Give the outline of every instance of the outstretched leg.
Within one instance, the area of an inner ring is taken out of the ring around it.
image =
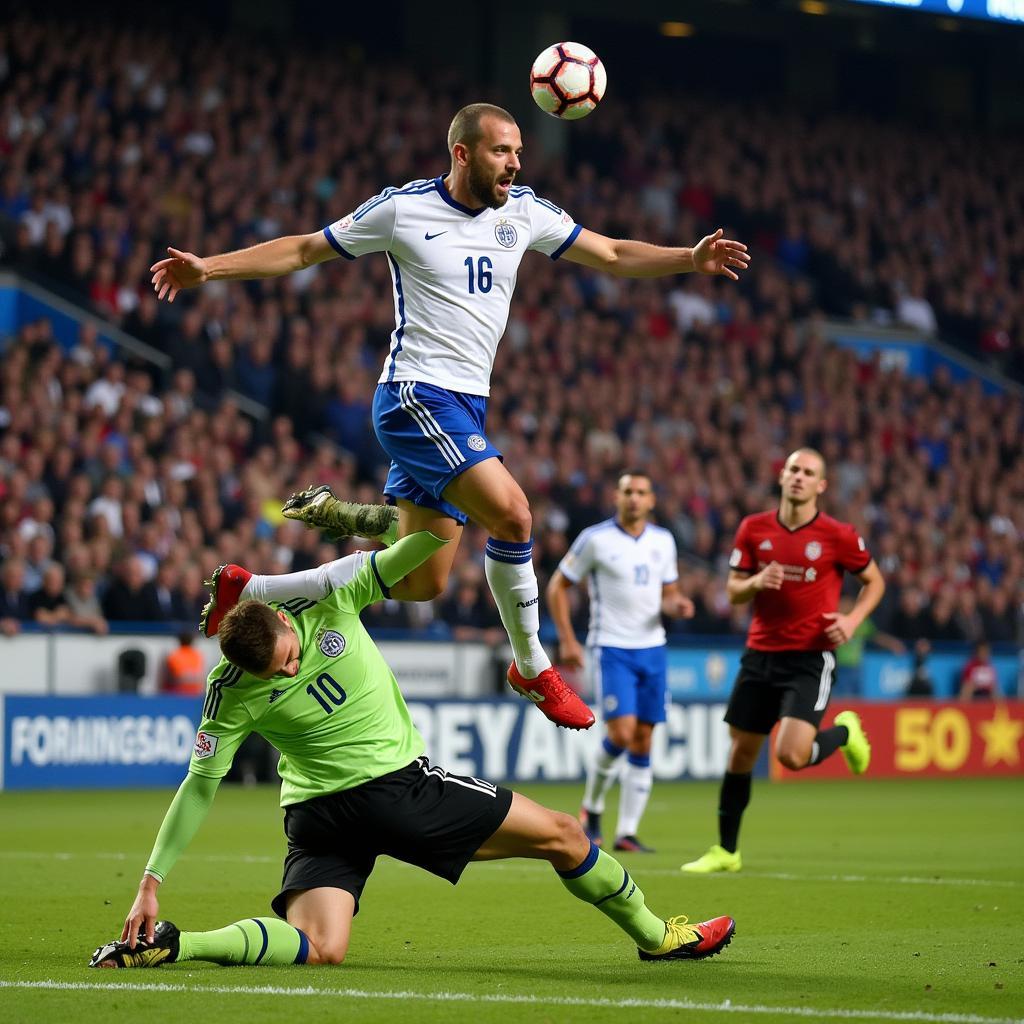
[[[592,905],[618,925],[638,946],[642,959],[694,959],[714,955],[730,942],[735,926],[731,918],[719,918],[694,926],[687,926],[685,918],[661,919],[647,908],[643,892],[618,861],[588,841],[579,822],[573,816],[550,810],[517,793],[503,824],[479,849],[473,859],[480,860],[520,857],[548,860],[557,871],[565,887],[577,898]]]

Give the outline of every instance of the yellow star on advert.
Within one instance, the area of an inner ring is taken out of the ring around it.
[[[1004,760],[1008,765],[1015,765],[1020,762],[1019,743],[1024,730],[1024,721],[1012,718],[1004,705],[1000,704],[995,707],[992,720],[978,722],[977,727],[985,743],[984,762],[985,766],[993,766]]]

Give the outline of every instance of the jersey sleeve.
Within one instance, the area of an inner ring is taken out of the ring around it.
[[[677,582],[679,577],[678,564],[678,553],[675,539],[671,533],[666,531],[665,539],[666,559],[662,575],[662,584],[667,585]]]
[[[839,532],[836,547],[836,561],[843,569],[852,574],[858,574],[864,571],[873,559],[864,540],[853,526],[848,524],[843,524]]]
[[[243,703],[224,694],[224,687],[236,684],[243,674],[225,660],[211,672],[201,720],[189,765],[189,772],[206,778],[217,779],[223,778],[229,770],[238,747],[253,730],[253,722]]]
[[[757,562],[752,546],[748,521],[744,518],[737,531],[729,560],[729,568],[734,571],[749,574],[756,570]]]
[[[558,259],[574,242],[582,229],[581,225],[576,224],[570,215],[549,201],[536,196],[531,189],[529,206],[531,221],[531,238],[528,248],[545,254],[554,260]]]
[[[384,251],[390,248],[394,237],[397,208],[390,194],[395,190],[389,188],[379,195],[368,200],[352,213],[325,227],[323,232],[328,242],[339,255],[351,260],[365,254]]]
[[[379,573],[375,563],[378,552],[373,551],[350,581],[336,589],[318,604],[334,608],[338,611],[358,615],[359,611],[368,605],[381,600],[386,596]]]
[[[575,584],[587,575],[594,567],[594,550],[589,531],[584,531],[577,538],[559,564],[558,569],[566,579]]]

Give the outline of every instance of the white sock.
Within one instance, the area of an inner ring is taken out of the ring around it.
[[[524,678],[533,679],[552,665],[539,640],[539,589],[532,562],[532,541],[521,543],[497,540],[489,537],[486,548],[485,574],[510,641],[517,667]]]
[[[606,794],[613,784],[618,774],[624,748],[616,747],[606,736],[588,770],[582,806],[586,810],[598,814],[604,811]]]
[[[623,772],[621,782],[618,826],[616,832],[616,838],[629,835],[636,835],[640,821],[648,803],[653,781],[653,771],[650,765],[650,756],[630,754]]]
[[[267,575],[253,574],[242,590],[239,600],[282,601],[297,598],[304,598],[319,601],[335,590],[349,583],[362,567],[370,553],[364,551],[358,552],[308,570],[278,575]]]

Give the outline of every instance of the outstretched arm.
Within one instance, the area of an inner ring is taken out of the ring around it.
[[[339,253],[329,244],[322,231],[304,235],[284,236],[245,249],[206,257],[168,247],[169,257],[156,262],[151,268],[153,286],[159,299],[166,298],[172,303],[179,291],[197,286],[211,280],[243,280],[279,276],[338,257]]]
[[[734,269],[745,270],[750,260],[746,245],[740,242],[723,238],[723,231],[720,227],[714,234],[705,237],[693,248],[670,248],[633,240],[613,239],[583,228],[573,245],[563,254],[565,259],[621,277],[656,277],[693,272],[711,275],[723,275],[738,281],[738,276]]]
[[[212,805],[220,780],[201,776],[188,772],[169,807],[158,834],[139,887],[137,895],[123,927],[121,938],[134,948],[140,928],[144,928],[146,939],[152,942],[159,909],[156,891],[182,852],[192,840]]]

